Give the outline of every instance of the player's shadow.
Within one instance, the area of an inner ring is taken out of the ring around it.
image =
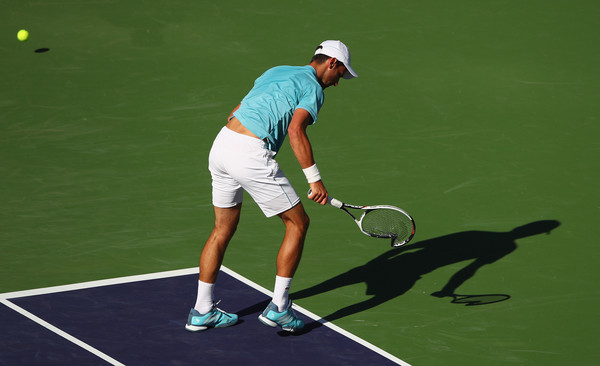
[[[316,295],[342,287],[364,282],[367,286],[366,295],[373,295],[368,299],[339,309],[323,318],[328,321],[333,321],[374,307],[403,294],[412,288],[422,276],[441,267],[469,260],[473,261],[452,275],[444,286],[431,294],[432,296],[453,298],[452,303],[471,305],[479,305],[506,300],[511,296],[502,294],[472,295],[456,295],[456,289],[475,274],[478,269],[494,262],[514,251],[517,247],[515,240],[543,233],[549,233],[561,224],[553,219],[530,223],[507,232],[470,231],[460,232],[407,245],[392,249],[361,266],[357,267],[314,286],[301,290],[290,295],[292,299],[300,299]],[[312,327],[319,327],[320,323],[315,322]]]

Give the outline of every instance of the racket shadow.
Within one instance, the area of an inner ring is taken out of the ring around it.
[[[497,261],[517,249],[516,239],[550,232],[561,224],[557,220],[545,220],[530,223],[516,228],[508,232],[473,231],[459,232],[415,243],[392,249],[364,264],[311,287],[290,294],[292,299],[301,299],[321,294],[342,287],[364,282],[367,286],[366,294],[373,296],[366,300],[339,309],[323,318],[332,321],[367,310],[402,295],[413,287],[420,278],[428,273],[445,266],[468,260],[473,260],[469,264],[452,275],[441,289],[432,293],[432,296],[443,298],[447,297],[452,298],[452,303],[470,305],[485,305],[509,299],[510,295],[501,294],[487,295],[456,295],[455,292],[458,287],[474,276],[479,268]],[[470,301],[461,296],[478,296]],[[457,298],[465,300],[457,301]]]

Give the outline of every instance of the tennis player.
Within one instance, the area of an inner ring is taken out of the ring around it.
[[[298,195],[274,159],[288,134],[293,152],[305,174],[312,193],[309,198],[321,204],[326,204],[328,193],[321,179],[305,129],[316,122],[318,113],[324,101],[324,89],[331,86],[337,86],[340,78],[350,79],[358,76],[351,66],[349,49],[342,42],[328,39],[318,46],[310,63],[305,66],[279,66],[268,70],[255,81],[254,86],[230,115],[227,122],[215,139],[209,155],[209,168],[212,178],[212,193],[215,216],[214,228],[203,248],[200,259],[197,301],[189,313],[186,329],[190,331],[200,331],[209,328],[233,326],[238,320],[238,316],[219,309],[215,306],[213,295],[214,285],[228,245],[239,223],[244,190],[252,197],[267,217],[279,216],[285,225],[285,234],[276,259],[277,270],[272,301],[259,317],[260,322],[272,327],[280,326],[283,330],[294,332],[303,328],[303,321],[292,311],[292,303],[288,296],[291,283],[301,257],[309,220]]]

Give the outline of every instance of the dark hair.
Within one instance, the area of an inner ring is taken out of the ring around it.
[[[317,64],[321,64],[325,62],[331,58],[331,57],[324,54],[316,54],[312,57],[311,62],[316,62]]]
[[[316,54],[312,57],[311,62],[314,62],[318,64],[321,64],[332,58],[333,57],[323,54]],[[344,64],[340,61],[338,61],[337,60],[336,65],[342,65]],[[320,46],[316,49],[322,48],[322,46]]]

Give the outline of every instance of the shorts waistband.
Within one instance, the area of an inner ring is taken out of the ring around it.
[[[253,144],[255,144],[268,150],[267,145],[268,147],[267,141],[258,139],[258,138],[242,134],[234,131],[230,129],[225,126],[223,126],[220,133],[238,141]]]

